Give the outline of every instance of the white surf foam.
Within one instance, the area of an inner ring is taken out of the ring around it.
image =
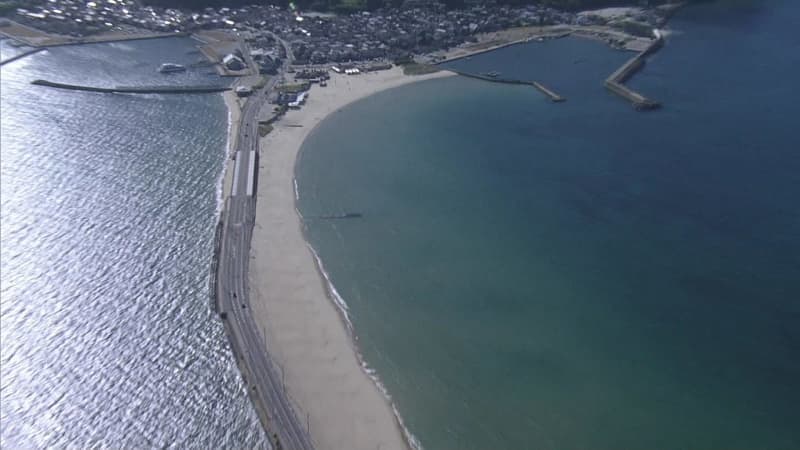
[[[327,272],[324,268],[323,264],[319,256],[313,247],[309,243],[305,243],[313,255],[315,259],[318,269],[324,278],[331,297],[343,318],[352,337],[353,327],[349,317],[349,307],[345,301],[338,292],[332,282]]]
[[[228,105],[223,99],[227,112],[227,122],[226,137],[225,152],[224,150],[225,157],[222,168],[218,176],[216,184],[216,209],[215,213],[218,221],[221,216],[225,201],[224,196],[224,183],[226,171],[228,170],[227,164],[230,157],[231,148],[232,112]],[[220,94],[221,97],[224,94]]]
[[[344,320],[353,343],[356,356],[363,371],[373,382],[388,402],[409,446],[414,450],[423,450],[423,446],[420,442],[407,427],[402,418],[387,389],[378,376],[377,371],[369,366],[358,348],[357,337],[354,332],[353,325],[349,316],[349,307],[332,282],[318,254],[307,241],[306,244],[314,257],[319,271],[325,280],[330,296]]]

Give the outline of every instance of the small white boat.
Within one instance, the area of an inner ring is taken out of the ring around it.
[[[169,63],[164,63],[159,67],[158,72],[163,73],[182,72],[186,70],[185,66],[179,64]]]

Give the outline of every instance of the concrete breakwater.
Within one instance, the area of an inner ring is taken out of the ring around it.
[[[459,75],[467,77],[495,83],[522,85],[527,85],[532,86],[544,94],[553,102],[563,102],[567,100],[537,81],[531,81],[514,79],[500,78],[490,76],[464,72],[448,68],[447,70],[458,74]]]
[[[121,32],[108,32],[79,37],[65,35],[48,32],[7,19],[4,26],[0,30],[0,34],[31,47],[50,47],[127,41],[187,36],[186,32],[139,32],[135,33]]]
[[[185,32],[175,32],[171,33],[157,32],[151,33],[135,34],[123,34],[103,35],[89,36],[81,38],[73,38],[73,40],[66,40],[63,42],[56,42],[46,45],[51,47],[60,46],[66,46],[103,43],[121,42],[145,40],[160,39],[166,38],[183,37],[190,35]]]
[[[656,38],[647,48],[629,60],[609,76],[605,81],[606,88],[625,99],[631,102],[634,108],[641,111],[657,109],[662,106],[659,102],[649,99],[637,92],[625,86],[623,83],[644,67],[647,56],[660,49],[663,44],[663,37],[656,31]]]
[[[0,61],[0,66],[4,65],[11,62],[18,60],[35,53],[42,51],[46,49],[45,47],[40,47],[22,53],[6,59],[2,61]]]
[[[534,81],[530,83],[541,92],[548,96],[552,102],[563,102],[567,99],[559,95],[539,82]]]
[[[67,84],[38,79],[31,82],[30,84],[61,89],[106,93],[110,93],[161,94],[179,94],[216,93],[230,90],[230,87],[220,86],[155,86],[133,87],[117,87],[107,88]]]
[[[448,63],[504,48],[516,45],[528,43],[535,40],[538,41],[542,41],[556,39],[560,39],[571,35],[574,32],[571,30],[561,30],[548,33],[528,36],[521,39],[509,40],[511,41],[496,43],[492,45],[488,45],[483,48],[475,48],[469,50],[464,54],[449,57],[437,61],[433,64],[439,65]]]

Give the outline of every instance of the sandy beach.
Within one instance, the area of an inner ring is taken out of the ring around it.
[[[249,279],[253,313],[266,339],[268,351],[284,372],[286,389],[302,422],[307,422],[316,448],[325,450],[402,449],[409,447],[408,440],[390,402],[363,368],[346,322],[335,305],[312,252],[305,240],[300,219],[295,208],[294,167],[302,142],[325,117],[349,103],[382,90],[422,80],[453,75],[447,71],[417,77],[405,76],[398,67],[387,71],[351,76],[333,74],[327,88],[313,87],[306,104],[301,110],[291,110],[275,126],[273,131],[261,140],[261,145],[256,222],[252,243]]]

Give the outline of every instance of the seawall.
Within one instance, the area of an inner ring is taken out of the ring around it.
[[[572,34],[573,30],[567,30],[533,36],[529,36],[522,39],[512,40],[507,42],[499,43],[482,48],[473,50],[467,50],[467,53],[460,55],[447,58],[435,62],[434,65],[439,65],[451,62],[500,49],[530,42],[535,39],[547,40],[564,38]]]
[[[539,82],[533,81],[514,79],[500,78],[477,74],[464,72],[450,68],[446,69],[459,75],[484,81],[503,84],[526,85],[532,86],[544,94],[553,102],[564,102],[566,99],[545,86]]]
[[[22,53],[6,59],[2,61],[0,61],[0,66],[4,65],[11,62],[18,60],[35,53],[42,51],[46,49],[45,47],[40,47]]]
[[[7,25],[0,28],[0,35],[2,35],[31,47],[50,47],[127,41],[166,38],[180,36],[187,36],[186,32],[175,32],[171,33],[163,32],[139,32],[135,33],[119,32],[113,32],[103,33],[81,37],[76,37],[51,33],[29,26],[12,21],[8,21]]]
[[[107,36],[100,35],[94,36],[88,36],[83,38],[79,38],[73,41],[67,41],[58,43],[46,44],[51,47],[60,46],[64,46],[79,45],[101,43],[124,42],[129,41],[147,40],[189,36],[187,32],[176,32],[174,33],[158,33],[136,34],[113,36],[115,35]]]
[[[539,82],[533,80],[532,85],[547,96],[552,102],[562,102],[566,101],[566,99],[545,86]]]
[[[659,102],[649,99],[643,95],[625,86],[624,83],[645,66],[646,58],[663,46],[663,38],[660,33],[656,32],[656,39],[646,48],[641,52],[629,60],[609,76],[605,81],[606,88],[623,98],[631,102],[634,108],[641,111],[657,109],[662,106]]]
[[[230,87],[218,86],[161,86],[139,87],[119,87],[107,88],[67,84],[38,79],[31,82],[31,84],[61,89],[93,92],[106,93],[164,94],[177,94],[216,93],[230,90]]]

